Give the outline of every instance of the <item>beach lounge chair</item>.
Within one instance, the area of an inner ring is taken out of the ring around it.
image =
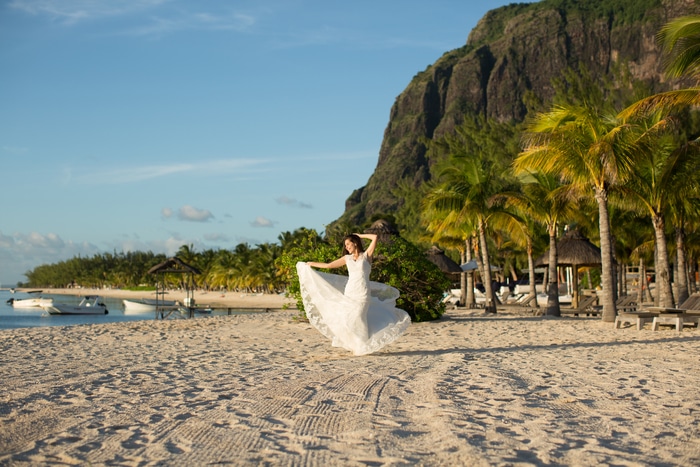
[[[616,304],[617,314],[614,324],[615,329],[619,329],[628,324],[634,326],[640,331],[646,323],[651,323],[658,313],[637,309],[636,295],[628,295],[618,298]]]
[[[536,295],[526,294],[523,297],[517,300],[517,305],[523,307],[532,307],[533,303],[535,303],[537,298]]]
[[[586,316],[594,316],[599,314],[601,312],[596,307],[597,302],[598,298],[596,295],[585,295],[581,297],[581,298],[577,307],[573,308],[567,308],[563,307],[559,309],[562,316],[567,315],[579,316],[581,314],[586,314]]]
[[[616,302],[616,308],[618,312],[626,312],[633,311],[637,309],[637,303],[635,295],[626,295],[618,298]]]
[[[700,292],[692,295],[677,308],[655,307],[653,306],[645,308],[645,310],[656,314],[652,320],[652,330],[656,331],[660,325],[673,325],[679,333],[684,326],[700,325]]]
[[[614,327],[619,330],[623,324],[628,324],[635,325],[638,330],[641,330],[646,323],[653,322],[653,319],[659,315],[653,312],[635,311],[623,312],[618,313],[615,320]]]
[[[536,296],[527,294],[518,294],[517,296],[511,297],[515,299],[510,300],[506,303],[498,304],[497,308],[504,310],[518,310],[522,311],[535,310],[539,310],[533,306],[536,302]]]

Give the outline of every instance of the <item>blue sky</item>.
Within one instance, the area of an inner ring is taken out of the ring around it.
[[[123,0],[0,0],[0,203],[0,285],[7,286],[26,279],[23,273],[39,265],[103,252],[140,250],[173,255],[184,243],[197,249],[231,249],[240,243],[276,242],[280,233],[306,226],[320,231],[343,213],[346,197],[366,183],[374,168],[392,104],[414,76],[447,52],[464,44],[471,29],[486,12],[512,1],[337,1],[273,0],[245,1]]]

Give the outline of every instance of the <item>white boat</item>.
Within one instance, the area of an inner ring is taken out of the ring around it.
[[[21,299],[11,298],[7,300],[8,304],[15,308],[33,308],[51,306],[53,303],[53,299],[50,298],[33,297]]]
[[[157,308],[161,310],[165,310],[177,308],[179,306],[178,302],[170,300],[140,299],[124,299],[123,302],[125,314],[134,313],[142,313],[155,312]]]
[[[57,303],[50,306],[44,307],[44,310],[53,315],[98,315],[109,314],[105,304],[102,302],[102,298],[98,296],[85,296],[78,305],[62,304]]]
[[[39,290],[34,290],[25,292],[33,296],[26,298],[10,298],[5,302],[15,308],[32,308],[50,306],[53,304],[53,299],[49,298],[44,298],[38,295],[43,291]]]

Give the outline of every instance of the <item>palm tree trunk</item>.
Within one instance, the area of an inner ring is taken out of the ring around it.
[[[467,273],[467,282],[466,286],[467,290],[466,307],[470,308],[474,305],[475,301],[474,286],[474,275],[473,271]],[[467,262],[472,260],[472,240],[471,235],[467,240],[467,247],[466,258]]]
[[[479,234],[483,264],[483,279],[486,299],[487,301],[485,308],[485,312],[496,313],[497,310],[495,298],[491,278],[490,262],[488,253],[488,249],[485,232],[486,228],[485,222],[479,219]]]
[[[460,273],[460,302],[461,306],[466,306],[467,292],[467,280],[468,274],[465,270]],[[468,261],[467,256],[468,246],[467,244],[467,249],[460,251],[460,258],[463,265]]]
[[[602,304],[603,308],[602,313],[602,321],[607,322],[614,322],[616,315],[615,295],[614,291],[615,283],[615,278],[613,266],[612,245],[611,239],[610,220],[607,204],[607,192],[601,188],[596,188],[595,196],[599,209],[599,228],[601,248],[601,260]]]
[[[539,308],[536,298],[537,294],[536,290],[535,265],[533,255],[533,249],[532,238],[528,237],[527,242],[528,269],[529,275],[529,295],[532,299],[533,307],[535,308]]]
[[[646,272],[643,258],[639,258],[638,277],[638,283],[637,300],[637,304],[638,308],[641,306],[645,299],[645,290],[647,286],[646,281]]]
[[[559,297],[557,268],[558,262],[556,231],[556,224],[549,226],[550,245],[549,256],[547,292],[548,297],[545,315],[550,316],[561,316]]]
[[[655,214],[652,219],[655,235],[655,239],[657,254],[655,267],[656,285],[658,301],[659,306],[672,308],[674,305],[673,296],[670,279],[670,272],[669,259],[665,234],[665,222],[662,214]]]
[[[677,260],[676,258],[677,269],[675,279],[675,283],[677,288],[676,303],[680,305],[682,303],[689,297],[689,293],[687,269],[685,254],[685,244],[684,240],[685,238],[684,229],[681,227],[676,227],[676,242]]]
[[[654,302],[654,298],[651,292],[650,287],[650,281],[647,280],[647,272],[646,263],[644,266],[644,275],[645,299],[644,301],[650,302]]]

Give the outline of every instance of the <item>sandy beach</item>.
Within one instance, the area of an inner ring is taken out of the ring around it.
[[[545,318],[503,313],[487,316],[476,310],[452,309],[439,321],[413,324],[400,340],[378,353],[358,358],[333,346],[307,323],[295,321],[296,310],[254,314],[0,331],[0,465],[377,465],[551,465],[594,466],[700,465],[700,330],[686,327],[680,334],[668,326],[658,331],[616,328],[595,318]]]

